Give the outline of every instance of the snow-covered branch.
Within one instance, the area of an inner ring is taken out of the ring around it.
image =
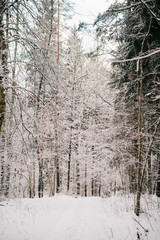
[[[110,61],[113,63],[121,63],[135,61],[147,58],[154,55],[159,53],[160,52],[160,48],[159,48],[155,49],[155,50],[150,52],[147,54],[142,56],[138,56],[133,58],[120,60],[115,60],[111,59]]]

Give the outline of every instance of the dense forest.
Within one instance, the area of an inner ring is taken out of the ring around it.
[[[136,0],[116,1],[97,17],[92,25],[87,26],[83,21],[78,28],[69,26],[66,21],[72,17],[74,7],[72,2],[65,0],[1,0],[0,5],[0,191],[1,199],[10,198],[43,197],[44,195],[53,196],[57,193],[61,193],[76,196],[100,196],[104,197],[119,193],[135,195],[135,213],[139,216],[141,194],[155,194],[160,198],[160,4],[159,0]],[[90,31],[94,32],[96,44],[91,51],[85,48],[81,36]]]

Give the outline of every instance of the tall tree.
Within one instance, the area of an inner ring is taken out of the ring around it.
[[[7,7],[8,7],[7,3],[8,3],[7,1],[3,0],[0,5],[0,61],[1,65],[0,74],[0,136],[1,134],[2,126],[4,121],[5,111],[6,106],[5,97],[5,89],[4,85],[6,84],[8,72],[8,66],[7,62],[8,52],[8,43],[7,45],[8,40],[7,38],[8,36],[6,35],[7,33],[4,26],[5,26],[4,22],[5,20],[5,16],[6,16],[5,12],[8,11]],[[8,27],[7,24],[6,26]]]
[[[113,76],[114,86],[117,86],[120,90],[117,98],[124,96],[125,108],[130,114],[128,115],[131,126],[131,130],[136,129],[137,133],[134,140],[133,136],[135,131],[127,133],[129,139],[133,141],[130,147],[128,144],[128,153],[131,148],[133,153],[135,152],[136,159],[135,166],[137,169],[137,200],[135,208],[135,213],[139,216],[140,208],[140,198],[142,191],[147,186],[150,193],[153,191],[151,183],[151,179],[155,179],[155,175],[151,176],[152,171],[151,167],[157,163],[151,159],[152,154],[157,154],[158,148],[155,148],[156,141],[152,142],[152,138],[158,135],[158,130],[157,125],[159,121],[158,119],[159,109],[159,100],[158,96],[160,88],[158,83],[159,75],[159,55],[152,55],[144,56],[152,51],[156,53],[156,50],[159,46],[159,31],[158,12],[157,10],[159,6],[156,0],[147,2],[147,4],[143,1],[133,1],[131,0],[123,3],[112,5],[104,14],[100,15],[95,23],[98,24],[99,21],[106,24],[111,19],[113,20],[114,26],[112,24],[112,29],[111,34],[108,34],[106,27],[102,28],[101,27],[97,28],[97,31],[101,36],[104,41],[104,36],[108,35],[108,39],[111,40],[118,41],[119,46],[113,54],[120,59],[113,64],[118,66],[118,71]],[[132,119],[136,119],[137,121],[132,121]],[[148,167],[148,171],[146,171],[146,166]],[[127,128],[124,132],[126,135]]]

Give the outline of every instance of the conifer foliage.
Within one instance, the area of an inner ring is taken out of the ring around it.
[[[115,103],[117,105],[115,115],[116,117],[115,124],[119,124],[120,121],[123,121],[123,129],[116,133],[116,137],[119,142],[119,151],[126,154],[125,160],[126,162],[125,168],[129,179],[129,188],[130,192],[137,192],[137,200],[135,208],[135,213],[139,216],[140,208],[140,197],[143,192],[153,193],[156,192],[159,197],[159,169],[159,164],[160,160],[159,155],[159,144],[160,128],[159,124],[160,108],[160,86],[159,82],[160,64],[160,55],[157,51],[160,46],[160,27],[159,23],[160,11],[159,1],[135,1],[129,0],[119,4],[110,5],[109,9],[97,18],[95,25],[102,24],[105,26],[97,27],[97,32],[103,42],[107,39],[118,43],[118,47],[112,52],[117,59],[113,63],[112,85],[119,90]],[[121,166],[124,160],[119,156],[115,156],[115,161],[120,161]],[[126,144],[125,150],[121,142],[122,135],[125,138]],[[118,111],[120,100],[123,107],[123,114]]]

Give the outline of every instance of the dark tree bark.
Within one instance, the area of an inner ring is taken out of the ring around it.
[[[85,162],[85,197],[87,197],[87,162]]]
[[[147,183],[148,187],[148,193],[151,194],[152,194],[152,169],[151,154],[151,149],[148,155],[148,185]]]
[[[158,142],[157,147],[157,153],[158,167],[158,173],[157,180],[156,193],[157,197],[160,197],[160,145]],[[160,131],[160,124],[158,128],[158,134]]]
[[[80,174],[79,163],[77,159],[76,164],[76,176],[77,190],[77,195],[80,195]]]
[[[8,48],[5,37],[4,28],[4,22],[3,24],[4,16],[4,12],[6,5],[6,1],[2,0],[0,6],[0,63],[2,67],[2,70],[0,76],[0,136],[1,134],[2,126],[4,121],[5,111],[6,110],[5,95],[4,82],[7,76],[8,71],[7,68],[7,48]]]
[[[38,145],[37,147],[37,153],[38,159],[39,171],[38,186],[38,197],[41,198],[43,197],[43,187],[44,189],[43,184],[43,159],[41,159],[40,154],[40,150]]]
[[[158,173],[157,185],[156,192],[157,197],[160,197],[160,153],[159,155],[159,160]]]
[[[71,158],[71,153],[72,149],[71,136],[70,138],[69,149],[69,153],[68,166],[68,174],[67,172],[68,176],[67,179],[68,177],[67,182],[67,192],[69,192],[70,184],[70,172]]]

